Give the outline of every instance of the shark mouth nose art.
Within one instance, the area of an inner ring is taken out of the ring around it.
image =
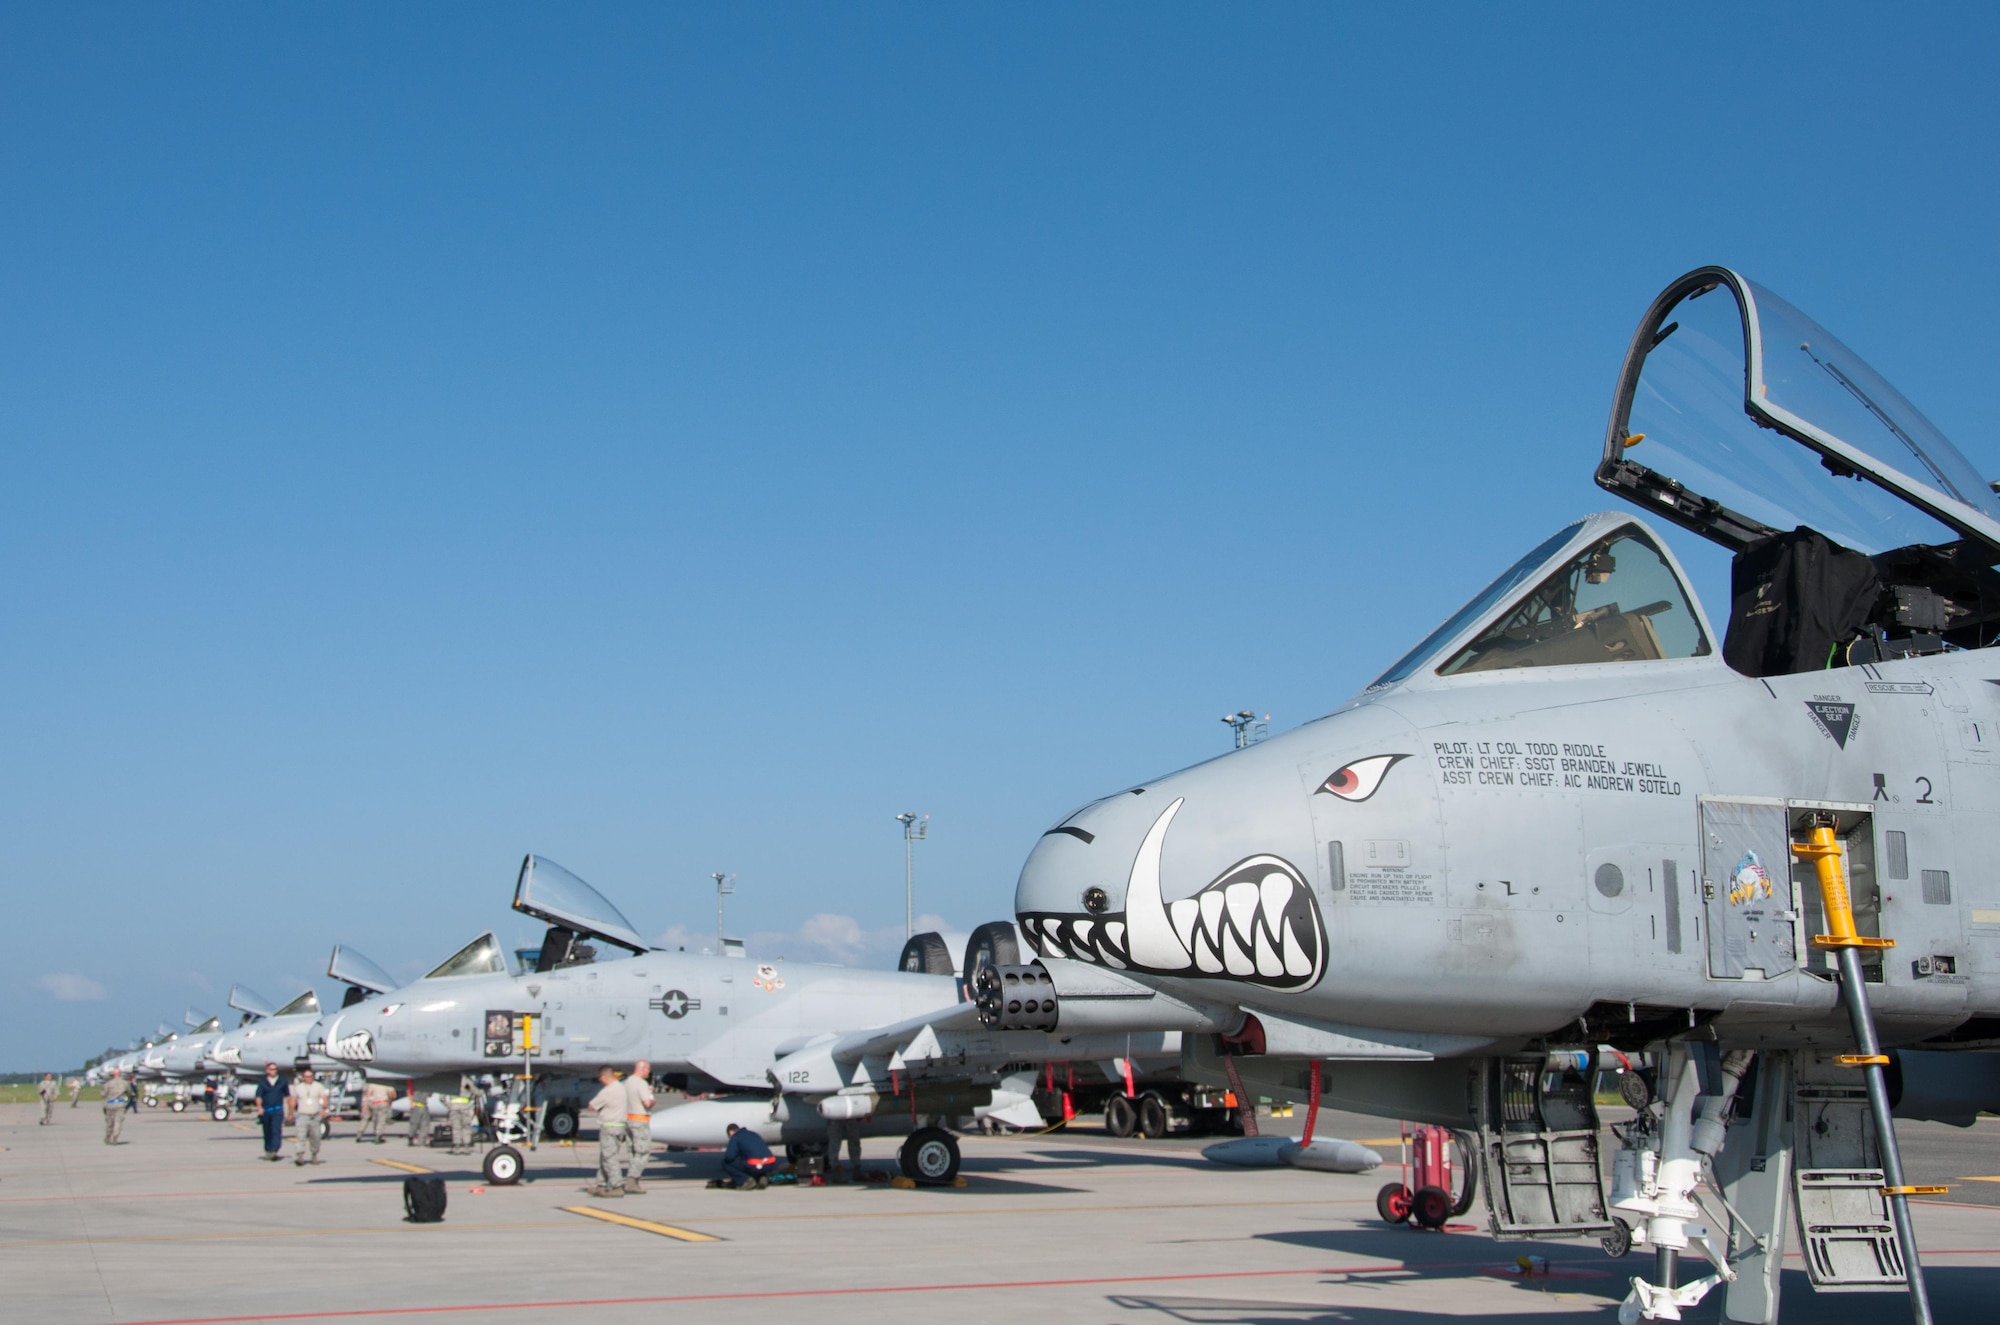
[[[1017,917],[1030,940],[1042,954],[1151,973],[1225,977],[1278,990],[1301,990],[1315,985],[1323,973],[1326,945],[1322,919],[1310,886],[1296,867],[1276,855],[1256,855],[1237,862],[1193,895],[1168,904],[1161,899],[1160,860],[1167,830],[1184,801],[1176,799],[1151,826],[1135,857],[1127,887],[1125,912],[1026,912]]]

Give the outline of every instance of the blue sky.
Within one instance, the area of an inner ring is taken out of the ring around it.
[[[1590,482],[1619,356],[1650,295],[1687,267],[1721,260],[1788,295],[1876,363],[1988,472],[2000,472],[1994,416],[1995,12],[1984,7],[1678,6],[1663,15],[1584,6],[1191,7],[1135,6],[0,8],[0,824],[10,851],[7,1071],[68,1063],[243,982],[281,999],[317,976],[336,940],[413,975],[485,926],[529,938],[504,910],[522,853],[543,852],[601,886],[646,933],[697,942],[713,928],[712,870],[739,874],[733,926],[765,954],[885,962],[902,940],[900,809],[934,816],[918,859],[919,908],[961,927],[1003,915],[1034,835],[1087,798],[1225,749],[1221,712],[1251,706],[1284,729],[1336,706],[1518,554],[1573,515],[1611,504]],[[1723,563],[1696,556],[1712,604]]]

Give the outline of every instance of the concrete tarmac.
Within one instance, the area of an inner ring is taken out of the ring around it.
[[[580,1190],[595,1170],[595,1145],[546,1146],[529,1157],[528,1183],[484,1188],[474,1158],[355,1142],[345,1122],[316,1167],[264,1163],[253,1127],[160,1110],[131,1116],[121,1147],[103,1146],[99,1109],[59,1110],[55,1126],[37,1127],[32,1105],[0,1110],[0,1319],[48,1325],[206,1325],[258,1321],[496,1321],[588,1318],[594,1325],[653,1324],[676,1315],[730,1323],[792,1318],[830,1324],[972,1318],[1140,1325],[1178,1321],[1222,1325],[1391,1325],[1455,1318],[1530,1322],[1609,1321],[1644,1257],[1609,1261],[1593,1243],[1497,1244],[1484,1235],[1480,1209],[1442,1234],[1384,1225],[1373,1212],[1376,1191],[1395,1176],[1395,1145],[1380,1145],[1390,1165],[1369,1175],[1226,1169],[1202,1161],[1196,1140],[1118,1141],[1091,1129],[1015,1138],[965,1138],[965,1189],[900,1191],[884,1185],[708,1190],[715,1154],[658,1155],[646,1195],[597,1201]],[[1939,1322],[2000,1320],[2000,1124],[1963,1130],[1915,1124],[1903,1130],[1916,1182],[1952,1182],[1951,1197],[1918,1202],[1916,1218]],[[1784,1321],[1838,1325],[1909,1320],[1903,1296],[1813,1294],[1800,1270],[1786,1273]],[[450,1202],[444,1223],[417,1227],[403,1220],[400,1169],[376,1161],[423,1165],[446,1176]],[[1328,1112],[1319,1132],[1370,1142],[1395,1136],[1393,1123]],[[893,1142],[869,1141],[869,1161],[893,1170]],[[1547,1273],[1524,1276],[1516,1257],[1545,1256]],[[669,1231],[634,1227],[574,1212],[594,1209]],[[1688,1319],[1719,1320],[1719,1293]],[[1304,1113],[1274,1126],[1296,1132]]]

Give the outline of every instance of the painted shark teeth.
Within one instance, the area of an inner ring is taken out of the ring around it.
[[[1023,913],[1018,921],[1040,954],[1153,973],[1226,977],[1273,989],[1295,991],[1311,987],[1322,976],[1326,945],[1318,904],[1301,871],[1277,855],[1259,855],[1240,860],[1192,896],[1166,904],[1160,894],[1160,858],[1167,830],[1183,802],[1176,799],[1155,821],[1134,858],[1123,913]]]

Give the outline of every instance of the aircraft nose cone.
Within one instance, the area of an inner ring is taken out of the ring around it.
[[[1043,834],[1017,883],[1016,911],[1024,933],[1040,954],[1146,973],[1231,980],[1284,991],[1309,988],[1323,975],[1328,943],[1311,877],[1297,862],[1313,860],[1313,833],[1296,769],[1283,759],[1246,753],[1095,803]]]

